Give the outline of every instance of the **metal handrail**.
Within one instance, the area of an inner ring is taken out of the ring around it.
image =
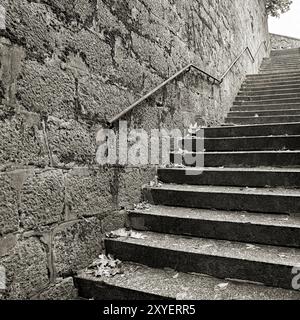
[[[266,41],[263,41],[260,45],[255,55],[253,55],[248,45],[242,52],[231,64],[224,74],[222,75],[221,79],[217,79],[217,78],[209,74],[193,64],[190,64],[183,68],[165,81],[160,84],[155,88],[132,104],[117,115],[108,121],[108,125],[111,126],[115,122],[121,118],[133,109],[138,105],[147,99],[166,85],[178,77],[185,72],[189,72],[192,68],[203,74],[207,76],[207,80],[212,79],[214,85],[216,84],[221,85],[224,79],[233,67],[236,64],[246,51],[247,51],[252,59],[253,63],[255,62],[255,59],[263,43],[266,45]]]
[[[233,67],[239,60],[244,54],[247,51],[252,59],[252,60],[254,64],[255,60],[251,51],[249,47],[247,46],[236,58],[231,64],[222,76],[221,78],[221,82],[223,82],[224,79],[231,70]]]
[[[254,56],[254,58],[256,58],[260,50],[262,45],[264,45],[267,52],[269,48],[268,44],[267,46],[267,41],[265,40],[266,41],[262,41],[256,52]]]
[[[123,116],[133,109],[138,105],[149,98],[151,96],[162,88],[170,82],[178,77],[185,72],[186,72],[190,71],[191,67],[202,73],[208,77],[208,79],[212,79],[214,83],[220,83],[222,82],[213,76],[202,70],[196,66],[192,64],[189,64],[189,65],[183,68],[175,74],[162,83],[158,85],[158,86],[148,93],[135,102],[113,118],[108,121],[108,124],[111,125],[118,120]]]

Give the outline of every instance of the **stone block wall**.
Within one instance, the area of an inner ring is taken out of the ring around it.
[[[124,167],[98,167],[95,158],[97,149],[96,132],[113,116],[183,67],[192,62],[216,77],[220,77],[238,54],[248,45],[255,54],[259,47],[254,64],[246,53],[228,75],[221,86],[216,86],[196,72],[187,73],[171,83],[126,116],[130,126],[147,129],[172,128],[184,128],[197,118],[201,125],[216,125],[222,123],[246,73],[255,73],[267,51],[261,43],[268,40],[267,19],[264,8],[264,0],[245,0],[241,6],[240,1],[160,0],[145,1],[141,0],[0,0],[6,11],[6,27],[0,34],[0,255],[0,265],[5,266],[7,274],[7,288],[2,298],[37,298],[41,299],[72,298],[76,295],[71,278],[76,271],[85,267],[104,250],[102,242],[104,233],[124,225],[125,210],[141,200],[141,187],[155,177],[155,167],[149,166],[136,168]]]
[[[295,38],[291,37],[274,34],[270,34],[271,45],[271,49],[273,50],[288,49],[296,48],[300,48],[300,39]]]

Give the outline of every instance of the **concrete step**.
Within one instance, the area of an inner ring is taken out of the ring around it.
[[[205,138],[209,138],[232,137],[255,136],[285,135],[300,135],[300,123],[287,123],[283,124],[279,124],[271,125],[273,124],[259,125],[237,126],[216,127],[204,128],[204,134]]]
[[[247,76],[246,77],[244,84],[252,84],[271,83],[277,83],[288,82],[299,81],[300,77],[300,75],[298,74],[294,74],[290,75],[286,74],[260,74],[255,74],[257,75],[249,76],[251,75]]]
[[[242,112],[254,112],[259,111],[257,112],[264,111],[270,111],[270,112],[274,111],[278,112],[285,111],[282,113],[291,112],[289,111],[294,110],[297,112],[294,114],[298,114],[297,113],[300,108],[300,104],[295,103],[291,103],[291,104],[282,104],[262,105],[257,105],[237,106],[232,107],[231,110],[233,112],[241,111]]]
[[[201,167],[221,167],[232,168],[241,167],[245,168],[260,167],[288,167],[292,168],[296,167],[300,167],[300,151],[245,151],[241,152],[214,152],[196,153],[181,155],[170,153],[170,162],[180,165],[182,164],[188,167],[195,167],[199,163]]]
[[[135,230],[142,231],[148,231],[168,234],[183,235],[211,239],[215,239],[258,244],[282,246],[300,248],[300,218],[291,217],[287,215],[273,215],[257,213],[219,211],[161,206],[153,206],[147,210],[142,210],[130,211],[128,217],[130,226]]]
[[[277,68],[286,68],[284,67],[298,69],[300,68],[300,59],[286,59],[282,61],[277,60],[275,61],[266,61],[261,64],[261,68],[270,68],[268,69]]]
[[[300,63],[300,59],[287,59],[283,60],[277,60],[263,61],[262,65],[261,63],[261,68],[270,68],[270,69],[278,67],[294,67],[295,69],[299,69]]]
[[[282,71],[274,74],[273,72],[268,73],[250,74],[246,75],[246,79],[265,79],[263,78],[269,79],[276,78],[274,79],[281,78],[288,78],[299,77],[300,73],[300,68],[299,70],[295,70],[292,72],[287,71],[287,72]]]
[[[287,59],[299,59],[300,56],[299,53],[296,53],[296,55],[294,54],[290,55],[290,56],[286,54],[282,55],[274,55],[270,54],[270,56],[263,58],[263,61],[271,61],[269,60],[274,61],[279,60],[281,61]]]
[[[295,54],[290,55],[284,54],[286,55],[270,55],[270,57],[263,58],[263,61],[281,61],[290,60],[299,59],[299,55],[297,52],[295,56]]]
[[[220,279],[203,275],[179,272],[169,269],[155,269],[142,265],[123,263],[123,273],[112,277],[107,277],[95,278],[83,272],[78,276],[74,280],[80,296],[86,299],[101,300],[161,300],[165,299],[178,300],[244,300],[300,300],[300,293],[295,291],[269,287],[253,284],[234,281],[224,281]]]
[[[273,57],[265,58],[262,60],[262,64],[278,63],[282,63],[296,62],[300,62],[300,55],[296,56],[288,57]]]
[[[183,139],[180,143],[182,149],[191,152],[214,151],[247,151],[276,150],[300,150],[300,135],[298,136],[263,136],[243,137],[209,138],[205,138],[204,141],[200,138],[187,138]]]
[[[254,80],[256,79],[250,80],[245,80],[241,88],[254,89],[256,90],[258,87],[258,89],[271,88],[286,86],[290,86],[299,85],[300,81],[300,77],[297,78],[289,79],[288,78],[284,79],[270,79]]]
[[[295,58],[293,59],[284,59],[280,60],[276,59],[267,61],[263,61],[263,62],[261,65],[261,67],[270,67],[268,68],[277,67],[286,67],[292,66],[296,69],[299,69],[300,64],[300,60],[299,58]]]
[[[261,90],[246,90],[243,88],[239,91],[238,96],[238,97],[243,96],[261,96],[272,95],[293,94],[300,94],[300,86],[299,86],[295,88],[286,88],[282,89],[278,88],[265,88]]]
[[[260,69],[258,74],[260,75],[269,74],[267,75],[273,74],[275,75],[285,73],[289,73],[289,74],[293,73],[297,71],[298,73],[297,69],[293,68],[289,68],[285,67],[286,68],[262,68]]]
[[[277,87],[288,86],[299,85],[300,81],[300,76],[299,78],[289,79],[288,78],[284,79],[273,79],[251,80],[250,81],[246,80],[242,83],[241,90],[246,88],[247,90],[250,89],[250,90],[257,89],[268,89]]]
[[[228,113],[228,117],[245,117],[262,116],[268,116],[287,115],[285,116],[294,115],[300,115],[300,108],[298,109],[283,109],[271,110],[274,108],[268,108],[270,109],[262,110],[256,110],[254,109],[250,111],[243,111],[245,110],[236,111],[232,110],[232,111]]]
[[[268,72],[266,73],[281,72],[292,72],[300,69],[300,61],[299,63],[291,64],[293,63],[287,64],[279,64],[261,65],[261,66],[259,70],[259,73]]]
[[[222,210],[231,211],[243,211],[269,213],[291,214],[300,216],[300,189],[259,188],[226,187],[222,186],[199,186],[183,185],[163,184],[162,186],[156,187],[144,187],[145,198],[153,205],[161,205],[181,207]]]
[[[279,59],[277,60],[287,59],[289,56],[289,55],[285,54],[277,55],[270,54],[270,56],[268,57],[263,58],[264,62],[266,60],[274,60]],[[290,57],[291,58],[295,58],[293,57],[299,58],[299,53],[296,52],[296,56],[295,54],[290,55]],[[274,50],[277,51],[283,51],[281,50]]]
[[[250,92],[254,91],[261,92],[273,90],[280,90],[278,91],[285,90],[300,90],[300,80],[298,83],[290,84],[276,85],[278,84],[271,84],[271,83],[263,85],[248,85],[242,84],[241,89],[241,91],[245,91]]]
[[[260,69],[270,69],[268,70],[277,69],[282,69],[286,68],[291,69],[296,69],[294,70],[300,69],[300,60],[298,59],[296,60],[284,61],[280,62],[278,61],[265,63],[261,64]]]
[[[294,93],[289,93],[263,94],[246,96],[238,95],[235,100],[236,101],[255,101],[260,100],[258,101],[271,100],[279,100],[283,101],[285,99],[299,99],[300,97],[300,92],[296,92]]]
[[[171,268],[181,272],[192,272],[205,274],[224,279],[237,279],[262,283],[269,286],[285,288],[292,291],[292,281],[295,276],[292,272],[294,267],[299,265],[300,257],[300,250],[280,247],[258,245],[253,248],[244,243],[196,238],[191,238],[147,232],[141,232],[144,239],[122,238],[105,240],[106,251],[122,261],[130,261],[156,268]]]
[[[275,187],[298,188],[300,187],[300,169],[295,168],[291,169],[285,168],[282,169],[276,168],[202,168],[162,168],[158,170],[158,177],[159,181],[168,184],[199,185],[222,186],[258,187]]]
[[[258,74],[275,74],[299,72],[298,71],[300,67],[299,64],[297,68],[296,68],[293,66],[285,66],[279,67],[281,66],[274,67],[276,66],[268,67],[261,67],[258,72]]]
[[[300,116],[298,115],[291,115],[287,116],[283,115],[277,116],[269,116],[249,117],[229,117],[226,119],[226,123],[233,124],[245,125],[254,124],[265,124],[269,123],[271,124],[282,123],[286,123],[290,122],[291,123],[295,122],[300,122]]]
[[[266,105],[279,104],[298,103],[299,105],[300,101],[300,97],[292,98],[279,98],[274,97],[274,98],[262,100],[243,101],[235,100],[233,104],[234,105],[254,105],[252,104],[259,105]]]
[[[281,56],[279,57],[282,58],[282,56],[289,56],[293,57],[298,55],[299,57],[300,53],[300,48],[294,48],[292,49],[286,49],[276,50],[272,50],[270,54],[271,57],[277,56]]]
[[[284,74],[299,73],[300,69],[300,65],[298,64],[297,66],[293,65],[277,66],[279,65],[275,66],[274,65],[265,67],[261,66],[259,69],[257,74],[259,75],[266,74],[270,75],[277,74]]]

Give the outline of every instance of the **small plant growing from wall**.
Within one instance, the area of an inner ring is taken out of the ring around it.
[[[266,2],[266,6],[268,14],[274,17],[279,17],[281,13],[282,14],[288,11],[293,1],[289,0],[267,0]]]

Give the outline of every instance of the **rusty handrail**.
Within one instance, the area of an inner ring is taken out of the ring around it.
[[[260,45],[255,55],[253,55],[248,45],[236,58],[231,64],[226,71],[222,76],[221,79],[217,79],[217,78],[209,74],[193,64],[190,64],[183,68],[172,76],[160,84],[155,88],[136,101],[128,107],[114,117],[108,121],[108,125],[111,126],[117,121],[141,103],[146,100],[151,96],[162,88],[185,72],[188,72],[192,69],[194,69],[206,76],[208,80],[213,79],[213,84],[221,85],[224,79],[233,67],[236,64],[246,51],[247,51],[252,59],[253,63],[255,62],[255,59],[263,43],[266,45],[266,41],[263,41]]]

